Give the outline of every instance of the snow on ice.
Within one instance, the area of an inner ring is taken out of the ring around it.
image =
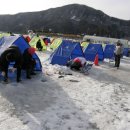
[[[54,65],[49,64],[48,59],[50,54],[49,52],[43,53],[38,51],[37,53],[41,60],[43,68],[42,74],[38,74],[30,80],[24,80],[20,83],[16,83],[12,82],[4,85],[0,83],[0,130],[64,130],[130,130],[130,58],[124,57],[121,61],[121,66],[119,70],[113,68],[114,63],[106,60],[98,66],[93,66],[88,75],[84,75],[81,73],[72,71],[68,68],[64,66]]]

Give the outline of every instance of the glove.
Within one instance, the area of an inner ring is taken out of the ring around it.
[[[5,72],[3,70],[1,74],[3,76],[5,76]]]
[[[12,72],[15,72],[16,70],[16,68],[12,68]]]

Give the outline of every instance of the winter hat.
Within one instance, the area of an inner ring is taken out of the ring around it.
[[[35,52],[35,48],[32,47],[28,48],[29,55],[30,53],[32,56]]]
[[[117,42],[117,46],[120,46],[121,45],[121,41],[119,39]]]
[[[77,62],[80,63],[81,62],[79,58],[75,58],[73,61],[77,63]]]

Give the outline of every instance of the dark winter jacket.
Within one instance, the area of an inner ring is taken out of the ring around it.
[[[40,40],[39,39],[36,45],[36,48],[40,49],[38,48],[42,49],[43,48]]]
[[[0,60],[0,67],[1,71],[4,71],[8,69],[8,66],[10,62],[15,62],[14,67],[16,68],[22,66],[22,55],[20,50],[17,46],[13,45],[11,46],[4,51],[1,55]],[[7,60],[7,55],[10,54],[12,55],[12,58]]]
[[[32,65],[33,61],[34,63],[35,61],[32,56],[28,51],[28,48],[24,51],[23,56],[23,69],[29,69]]]

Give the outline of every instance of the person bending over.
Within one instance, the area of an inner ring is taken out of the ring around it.
[[[72,60],[68,61],[67,66],[68,66],[72,69],[79,70],[86,65],[87,62],[85,58],[83,57],[77,57]]]
[[[22,55],[20,50],[17,46],[13,45],[11,46],[4,51],[1,55],[0,60],[0,68],[2,72],[2,74],[4,77],[4,81],[7,82],[8,82],[8,71],[9,65],[11,62],[15,62],[15,65],[14,63],[13,68],[17,68],[17,82],[20,82],[21,81],[20,77],[21,79],[21,74],[22,60]]]

